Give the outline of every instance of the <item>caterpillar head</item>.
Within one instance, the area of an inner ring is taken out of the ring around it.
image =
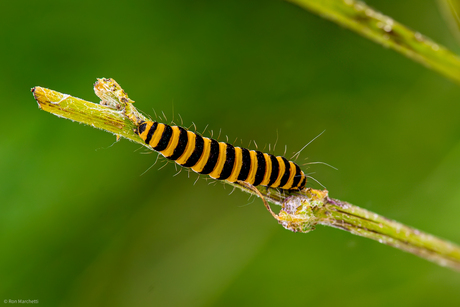
[[[137,135],[141,136],[141,134],[145,131],[147,124],[145,121],[141,121],[135,128],[134,131]]]

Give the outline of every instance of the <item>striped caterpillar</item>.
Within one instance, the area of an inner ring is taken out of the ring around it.
[[[279,216],[274,213],[261,193],[255,186],[259,185],[289,191],[299,191],[304,189],[307,181],[305,174],[297,164],[282,157],[234,146],[230,144],[205,137],[181,127],[177,126],[172,126],[154,121],[148,120],[137,111],[132,105],[133,102],[113,78],[101,78],[94,85],[95,94],[101,99],[101,104],[123,112],[126,116],[135,126],[134,132],[150,147],[168,159],[174,161],[181,166],[190,168],[196,173],[209,175],[211,178],[241,184],[252,190],[260,196],[269,212],[280,222]]]
[[[306,176],[297,164],[282,157],[234,146],[230,144],[201,136],[178,126],[172,126],[154,121],[140,121],[135,131],[145,143],[164,156],[182,166],[191,168],[196,173],[208,175],[214,179],[233,182],[241,181],[253,186],[259,185],[291,191],[302,190],[306,183]]]

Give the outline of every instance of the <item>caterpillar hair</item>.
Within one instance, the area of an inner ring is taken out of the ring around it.
[[[242,181],[253,186],[259,185],[291,191],[302,190],[306,184],[306,176],[297,164],[282,157],[234,146],[225,142],[219,142],[211,138],[203,137],[196,133],[179,126],[172,126],[154,121],[139,121],[135,131],[145,143],[168,159],[174,161],[181,166],[190,168],[197,173],[207,175],[214,179],[232,182]]]

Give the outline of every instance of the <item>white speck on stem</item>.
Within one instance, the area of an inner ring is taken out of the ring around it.
[[[392,30],[392,26],[388,24],[383,27],[383,28],[385,32],[391,32]]]

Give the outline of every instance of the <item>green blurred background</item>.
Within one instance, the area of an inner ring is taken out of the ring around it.
[[[289,156],[323,131],[327,131],[304,151],[299,161],[322,161],[337,167],[338,171],[319,164],[304,168],[329,189],[330,195],[458,243],[460,239],[460,87],[416,63],[284,1],[41,1],[11,1],[2,3],[0,89],[2,96],[0,155],[0,299],[36,299],[44,306],[432,306],[460,306],[460,274],[390,247],[339,230],[320,226],[310,234],[296,234],[283,229],[266,211],[260,202],[237,190],[230,195],[231,187],[213,183],[183,171],[178,176],[172,163],[158,171],[163,161],[141,176],[154,163],[157,154],[147,154],[139,145],[123,140],[114,144],[115,136],[39,111],[29,88],[39,85],[98,103],[91,86],[97,77],[114,77],[142,110],[149,114],[164,112],[169,121],[180,114],[186,127],[195,122],[200,132],[205,127],[245,142],[256,140],[260,148],[278,141],[276,153],[282,155],[287,144]],[[428,1],[373,1],[366,3],[459,53],[460,49],[435,3]]]

